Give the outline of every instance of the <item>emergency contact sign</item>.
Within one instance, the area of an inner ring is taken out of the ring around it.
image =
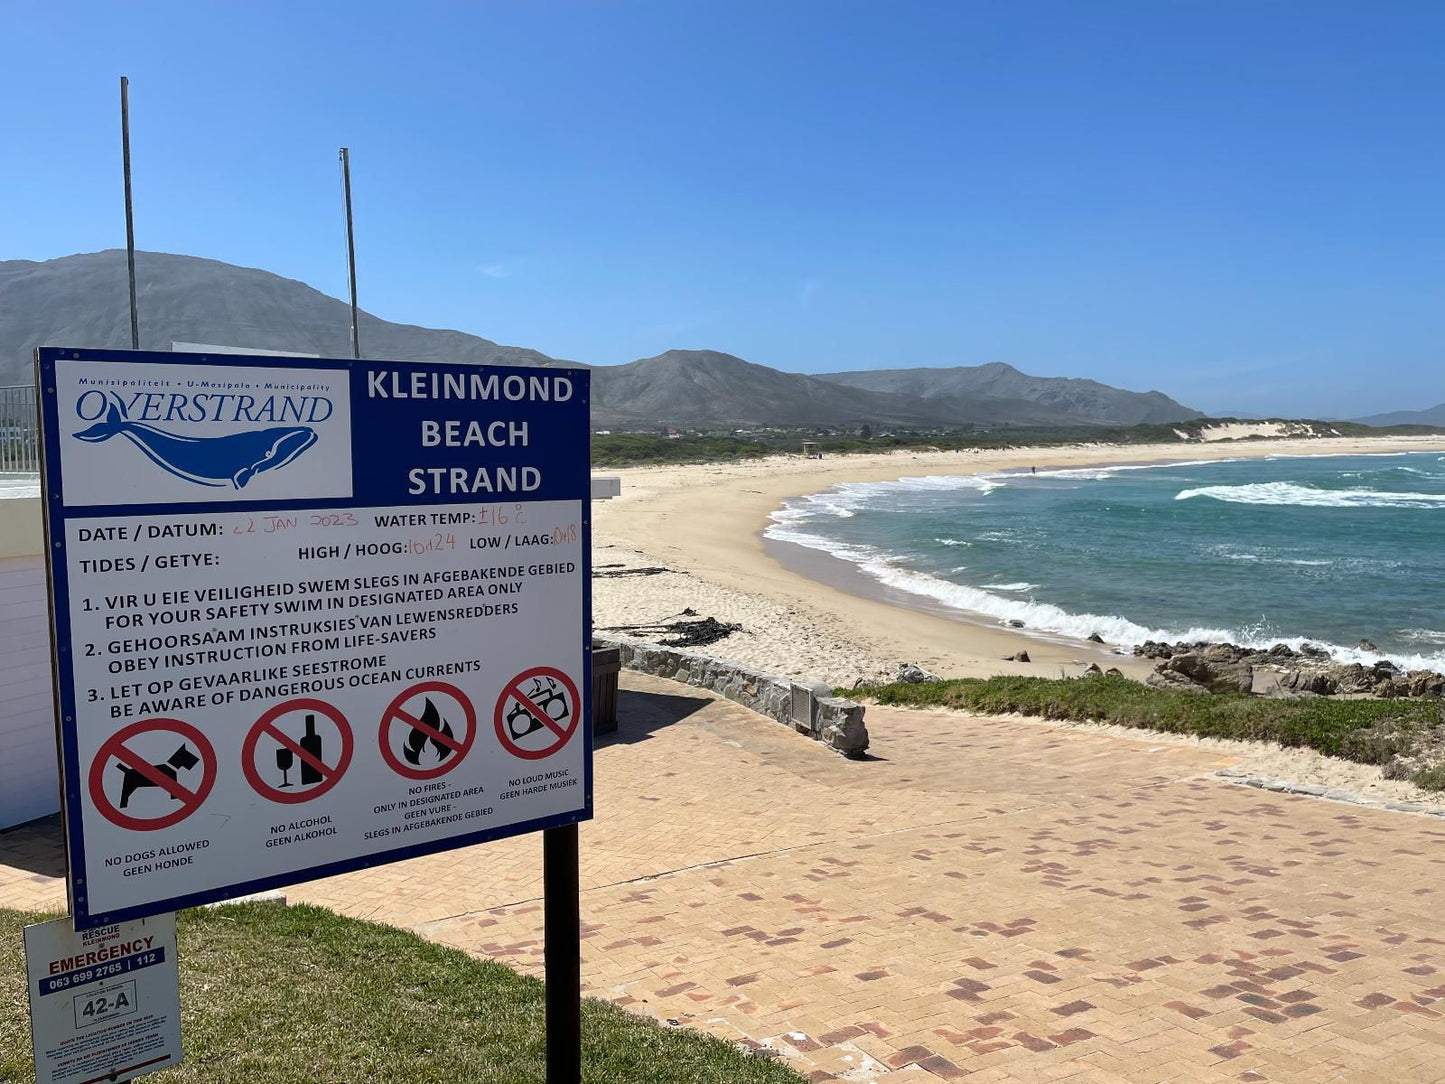
[[[44,485],[72,912],[80,930],[585,818],[591,816],[589,427],[587,371],[47,349],[36,352],[42,403]],[[521,793],[510,781],[538,766],[569,785]]]
[[[96,1084],[101,1081],[127,1080],[181,1062],[180,1017],[175,915],[171,914],[77,933],[69,917],[25,927],[24,938],[37,1084]]]

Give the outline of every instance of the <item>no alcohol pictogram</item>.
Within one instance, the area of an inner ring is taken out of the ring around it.
[[[475,708],[462,691],[445,682],[427,681],[409,687],[397,696],[382,715],[379,736],[381,752],[388,765],[402,776],[418,780],[435,778],[455,768],[467,754],[476,737],[477,725]]]
[[[183,721],[167,718],[153,718],[132,722],[108,738],[102,745],[91,765],[87,786],[95,808],[105,818],[120,827],[136,831],[159,830],[179,823],[198,809],[213,788],[217,773],[217,759],[213,746],[201,731]]]
[[[278,803],[299,804],[323,795],[339,782],[351,762],[354,740],[350,724],[337,708],[321,700],[302,698],[279,703],[262,715],[249,731],[242,747],[242,769],[252,788],[263,797]]]
[[[531,760],[543,759],[559,751],[577,730],[582,707],[576,685],[563,671],[552,667],[539,666],[526,671],[507,684],[498,700],[494,715],[496,733],[505,749],[519,757]]]

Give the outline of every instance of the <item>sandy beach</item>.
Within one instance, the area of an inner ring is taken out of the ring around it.
[[[748,462],[603,470],[622,479],[621,497],[594,505],[594,561],[600,573],[662,567],[664,574],[599,576],[594,583],[595,628],[662,623],[690,610],[743,628],[707,650],[759,668],[837,685],[890,677],[907,661],[943,677],[985,676],[1002,673],[1076,677],[1092,662],[1142,678],[1151,664],[1098,645],[1001,627],[995,620],[942,608],[925,613],[912,595],[907,607],[842,560],[762,538],[771,514],[790,498],[821,491],[839,482],[874,482],[914,476],[1266,456],[1445,451],[1445,438],[1339,438],[1131,446],[1088,445],[961,452],[908,451],[809,460],[789,455]],[[1250,769],[1300,782],[1318,782],[1394,797],[1412,797],[1413,788],[1381,782],[1378,770],[1292,750],[1274,757],[1249,756]],[[1030,663],[1003,661],[1023,649]]]
[[[920,611],[917,596],[894,597],[843,561],[763,538],[769,515],[790,498],[821,491],[839,482],[874,482],[914,476],[1226,458],[1445,450],[1445,438],[1333,438],[1134,446],[1093,445],[972,452],[904,452],[807,460],[795,455],[755,461],[601,471],[622,477],[621,497],[595,505],[595,563],[669,568],[665,575],[600,578],[595,585],[596,627],[660,622],[688,608],[744,627],[717,647],[720,653],[750,664],[842,684],[892,674],[901,662],[912,662],[944,677],[983,676],[1006,672],[1042,675],[1078,674],[1093,661],[1143,675],[1149,666],[1086,642],[1032,635],[954,610]],[[1002,660],[1025,649],[1033,660],[1026,665]]]

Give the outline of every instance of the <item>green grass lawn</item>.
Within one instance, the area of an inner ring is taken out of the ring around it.
[[[1285,746],[1299,746],[1362,763],[1382,764],[1395,755],[1444,740],[1445,708],[1440,702],[1384,699],[1270,698],[1239,695],[1205,695],[1157,689],[1123,677],[1104,676],[1064,679],[1003,676],[986,679],[965,679],[914,684],[897,684],[863,690],[837,689],[838,696],[865,697],[884,705],[956,709],[985,714],[1017,713],[1050,719],[1105,723],[1198,736],[1276,742]],[[1429,789],[1445,789],[1445,780],[1437,769],[1416,774],[1414,782]]]
[[[253,904],[180,913],[178,932],[185,1064],[144,1077],[146,1081],[239,1084],[494,1084],[545,1080],[544,984],[489,961],[480,961],[392,927],[343,918],[321,908]],[[665,1028],[607,1003],[589,998],[583,1005],[583,1079],[590,1082],[717,1082],[721,1084],[798,1084],[800,1077],[776,1060],[744,1054],[729,1043],[686,1030]],[[33,1081],[21,929],[26,923],[46,918],[0,908],[0,1082]]]

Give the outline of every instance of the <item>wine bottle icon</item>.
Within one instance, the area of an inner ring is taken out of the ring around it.
[[[306,730],[299,742],[302,749],[318,762],[323,762],[322,753],[322,737],[316,732],[315,714],[307,714],[305,720]],[[324,776],[309,759],[302,758],[300,784],[306,786],[322,782]]]

